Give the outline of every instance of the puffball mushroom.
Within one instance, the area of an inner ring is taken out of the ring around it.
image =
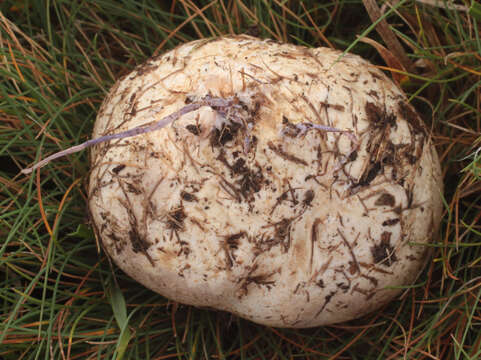
[[[114,85],[100,109],[93,132],[94,139],[154,123],[164,118],[164,128],[136,136],[97,144],[92,150],[88,202],[94,228],[105,249],[120,268],[143,285],[177,302],[227,311],[257,323],[279,327],[311,327],[354,319],[378,308],[399,294],[401,287],[414,281],[427,261],[427,248],[440,224],[442,186],[439,160],[430,138],[421,120],[400,90],[378,69],[360,57],[325,48],[312,49],[244,36],[192,41],[144,63]]]

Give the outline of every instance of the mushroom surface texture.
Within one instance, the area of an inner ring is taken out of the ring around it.
[[[93,131],[94,138],[153,123],[181,110],[180,115],[161,129],[125,139],[117,139],[97,145],[92,150],[88,200],[92,224],[104,248],[120,268],[143,285],[177,302],[227,311],[257,323],[279,327],[311,327],[354,319],[374,310],[396,297],[403,286],[413,283],[428,260],[428,247],[439,227],[442,209],[442,181],[439,160],[427,130],[406,97],[385,74],[360,57],[325,48],[314,49],[244,36],[236,36],[190,42],[149,60],[115,83],[101,107]]]

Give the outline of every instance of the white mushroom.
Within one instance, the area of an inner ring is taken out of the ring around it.
[[[378,69],[359,57],[324,48],[312,49],[244,36],[191,42],[150,60],[116,83],[102,105],[93,132],[94,138],[153,123],[180,110],[165,128],[128,138],[114,140],[97,145],[92,152],[89,191],[89,205],[92,221],[105,249],[121,269],[148,288],[181,303],[225,310],[258,323],[281,327],[310,327],[341,322],[361,316],[381,306],[399,294],[401,286],[411,284],[428,260],[426,243],[430,243],[440,224],[442,184],[439,161],[427,131],[401,91]]]

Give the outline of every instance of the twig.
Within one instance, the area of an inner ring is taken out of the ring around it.
[[[299,132],[297,135],[300,136],[304,136],[308,131],[312,129],[316,129],[325,132],[337,132],[346,135],[355,144],[353,145],[358,145],[358,141],[356,136],[349,130],[344,130],[328,126],[310,123],[299,123],[294,125]],[[283,128],[281,132],[282,135],[284,135],[290,130],[287,128]]]
[[[377,31],[386,44],[387,48],[396,56],[404,67],[404,68],[411,72],[413,68],[413,64],[407,55],[401,44],[392,31],[389,26],[386,20],[382,18],[375,27]],[[364,7],[365,7],[372,22],[376,22],[380,18],[382,17],[381,11],[375,0],[363,0]]]
[[[161,119],[153,124],[147,126],[143,125],[119,133],[102,136],[101,137],[89,140],[83,143],[69,148],[53,154],[35,164],[34,166],[22,170],[21,173],[26,174],[30,174],[35,170],[44,166],[53,160],[81,151],[94,145],[116,139],[123,139],[158,130],[170,124],[178,119],[182,116],[191,112],[195,111],[204,106],[209,106],[215,110],[223,113],[229,108],[236,105],[233,98],[215,98],[207,97],[200,101],[191,103],[190,103],[179,110]]]

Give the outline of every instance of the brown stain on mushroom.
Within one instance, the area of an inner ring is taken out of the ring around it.
[[[405,101],[402,101],[402,100],[398,102],[398,111],[401,116],[408,121],[408,123],[412,125],[416,132],[426,135],[427,134],[425,125],[422,122],[419,116],[416,112],[412,107],[412,106]]]
[[[384,192],[376,199],[375,204],[377,206],[383,206],[394,207],[395,205],[395,200],[394,196],[387,192]]]
[[[178,207],[173,209],[166,215],[167,217],[167,228],[178,231],[180,231],[184,229],[184,220],[185,220],[187,216],[182,205]]]
[[[229,124],[223,123],[220,129],[216,128],[213,128],[210,135],[210,142],[212,147],[221,147],[234,140],[239,131],[242,126],[241,124],[234,122]]]
[[[133,227],[129,230],[128,235],[129,238],[133,253],[140,253],[144,254],[154,268],[155,264],[155,263],[149,253],[148,250],[151,245],[144,237],[140,235],[135,227]]]
[[[371,253],[373,258],[374,264],[379,265],[377,264],[383,265],[388,267],[398,260],[396,255],[395,250],[391,243],[391,237],[392,233],[386,231],[381,234],[381,238],[379,243],[371,247]]]
[[[292,262],[290,265],[292,268],[302,272],[308,271],[309,263],[305,260],[310,257],[308,245],[304,238],[296,239],[291,248],[292,254]]]

